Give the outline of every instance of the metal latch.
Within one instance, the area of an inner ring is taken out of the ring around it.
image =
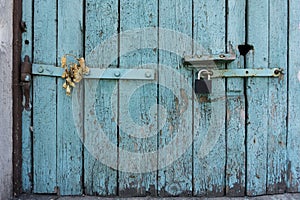
[[[23,89],[23,95],[25,98],[25,103],[24,107],[28,112],[31,108],[30,101],[30,88],[32,77],[32,63],[30,63],[29,57],[27,54],[24,59],[24,62],[22,62],[21,69],[21,85]]]
[[[133,69],[111,68],[102,69],[98,68],[89,68],[90,72],[89,71],[89,75],[84,76],[85,79],[105,79],[126,80],[154,80],[155,78],[155,70],[153,69]],[[33,75],[54,76],[59,77],[63,74],[64,70],[63,68],[52,65],[33,64],[32,71]]]
[[[221,53],[219,54],[198,55],[186,56],[183,58],[183,62],[189,65],[186,67],[191,68],[202,68],[203,65],[214,65],[217,63],[229,63],[235,60],[236,59],[236,55],[233,53]]]
[[[207,71],[211,77],[212,78],[230,78],[249,77],[276,77],[280,78],[284,75],[283,70],[284,69],[278,68],[259,68],[257,69],[232,69],[214,70],[212,69]]]

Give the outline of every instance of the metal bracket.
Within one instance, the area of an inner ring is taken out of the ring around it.
[[[199,55],[185,56],[183,60],[183,61],[185,64],[189,64],[188,68],[202,68],[204,67],[200,65],[214,65],[217,63],[229,63],[235,60],[236,59],[236,55],[232,53],[228,54],[224,54],[223,53],[219,54],[203,55]]]
[[[260,68],[256,69],[233,69],[215,70],[209,70],[209,71],[211,78],[231,78],[250,77],[281,77],[283,74],[283,69],[279,68]]]
[[[21,78],[20,76],[21,83],[20,83],[23,89],[23,95],[25,99],[25,104],[24,106],[25,110],[29,111],[31,109],[30,100],[30,89],[32,77],[32,64],[29,59],[29,56],[27,55],[25,55],[24,62],[22,62],[21,69]]]
[[[96,68],[90,68],[90,72],[89,75],[85,75],[84,78],[89,79],[106,79],[127,80],[154,80],[155,78],[155,70],[153,69],[131,69],[109,68],[104,69]],[[54,76],[61,77],[64,71],[64,69],[60,67],[55,67],[57,66],[53,65],[33,64],[32,70],[32,74],[38,75],[49,76]]]

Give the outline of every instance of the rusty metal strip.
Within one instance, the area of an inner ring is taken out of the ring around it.
[[[280,77],[283,73],[282,69],[278,68],[260,68],[258,69],[233,69],[215,70],[210,70],[208,71],[212,72],[211,78],[229,78],[252,77]]]
[[[20,71],[21,61],[22,39],[22,32],[21,28],[22,14],[22,0],[14,0],[13,3],[13,88],[12,86],[13,92],[13,151],[13,188],[14,196],[17,196],[22,193],[22,90],[20,84]]]

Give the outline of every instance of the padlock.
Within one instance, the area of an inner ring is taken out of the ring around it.
[[[212,83],[211,76],[209,71],[204,69],[205,70],[200,70],[198,73],[198,78],[195,82],[195,93],[198,94],[210,94],[212,90]],[[201,74],[204,72],[208,73],[207,74],[207,79],[206,79],[202,77],[201,78]]]

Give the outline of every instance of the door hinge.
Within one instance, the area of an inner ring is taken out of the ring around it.
[[[21,83],[20,83],[23,89],[23,98],[25,98],[24,108],[28,111],[31,110],[30,97],[30,88],[32,77],[32,64],[29,59],[29,57],[30,56],[26,55],[23,62],[22,61],[21,70],[21,78],[20,76]]]

